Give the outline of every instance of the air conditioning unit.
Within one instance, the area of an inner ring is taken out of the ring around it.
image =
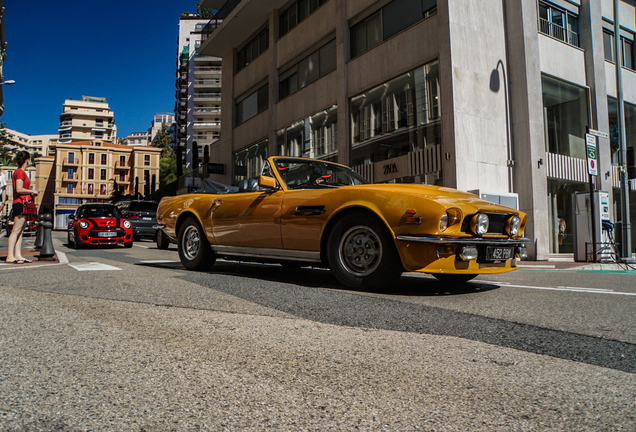
[[[483,200],[493,203],[498,204],[515,209],[519,210],[518,194],[514,193],[492,192],[479,189],[467,191],[478,196]]]

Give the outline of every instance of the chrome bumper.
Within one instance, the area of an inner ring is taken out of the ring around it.
[[[459,245],[474,244],[489,245],[487,244],[496,245],[504,245],[519,246],[523,244],[531,243],[531,240],[527,238],[513,239],[480,238],[454,238],[432,237],[422,237],[399,235],[401,236],[397,236],[397,240],[409,242],[417,242],[439,244],[455,244]]]

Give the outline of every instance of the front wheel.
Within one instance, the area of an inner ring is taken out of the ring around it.
[[[178,242],[178,251],[181,262],[186,269],[202,271],[207,269],[215,263],[216,258],[210,247],[210,245],[197,219],[193,217],[188,217],[179,229]]]
[[[398,280],[403,271],[403,267],[395,248],[394,242],[387,229],[380,221],[364,213],[358,213],[348,216],[337,222],[329,236],[327,248],[327,256],[331,270],[340,283],[351,288],[376,289],[389,286]]]

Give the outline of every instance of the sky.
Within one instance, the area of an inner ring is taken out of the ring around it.
[[[16,84],[4,87],[4,114],[2,118],[8,128],[30,135],[57,134],[64,101],[68,99],[79,100],[83,96],[105,97],[114,114],[118,137],[124,137],[133,132],[143,132],[148,129],[155,113],[162,112],[174,112],[178,28],[179,18],[183,10],[195,13],[197,0],[61,0],[2,0],[5,11],[5,37],[7,44],[7,57],[3,66],[4,80],[15,80]]]

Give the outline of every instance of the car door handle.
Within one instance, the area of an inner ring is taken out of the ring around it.
[[[212,214],[217,208],[218,210],[218,207],[224,203],[222,202],[224,201],[215,199],[212,201],[212,205],[210,211]]]

